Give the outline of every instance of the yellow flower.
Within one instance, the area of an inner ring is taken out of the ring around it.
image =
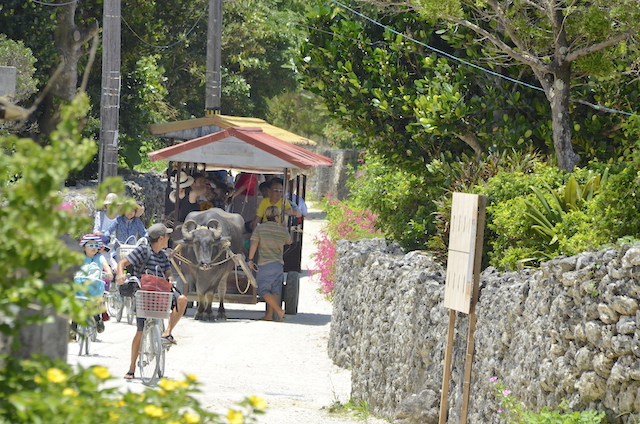
[[[230,409],[228,412],[227,417],[229,424],[243,424],[244,422],[244,417],[242,412],[233,410],[234,409]]]
[[[200,418],[199,415],[188,412],[186,412],[183,416],[184,422],[192,424],[200,422]]]
[[[101,379],[107,379],[112,376],[111,375],[108,371],[106,367],[100,366],[95,366],[93,369],[93,373]]]
[[[42,377],[40,375],[36,375],[34,378],[34,380],[37,384],[41,384],[43,381]]]
[[[114,403],[114,406],[117,407],[122,407],[126,405],[126,402],[122,399],[118,400],[120,401]]]
[[[56,368],[51,368],[47,370],[47,379],[51,382],[56,383],[60,383],[66,380],[67,377],[60,369]]]
[[[175,390],[179,388],[188,388],[188,383],[185,381],[179,381],[171,380],[164,378],[159,381],[158,386],[167,391],[171,391]]]
[[[68,387],[64,389],[62,393],[65,396],[71,396],[73,397],[78,396],[78,392],[75,390],[71,388]]]
[[[178,421],[171,421],[167,422],[167,424],[180,424],[180,422]]]
[[[144,412],[148,415],[152,417],[161,417],[163,414],[163,409],[157,406],[153,405],[148,405],[144,407]]]
[[[112,411],[109,412],[109,417],[111,421],[117,421],[120,416],[120,415]]]
[[[249,399],[251,403],[256,409],[263,410],[267,407],[267,403],[266,402],[263,398],[253,395],[249,397]]]
[[[191,382],[195,382],[197,379],[197,377],[193,374],[186,374],[187,381]]]
[[[173,380],[165,379],[167,378],[163,378],[158,382],[158,386],[167,391],[172,391],[176,389],[177,387],[177,382]]]

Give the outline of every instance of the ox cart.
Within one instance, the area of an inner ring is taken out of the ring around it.
[[[227,170],[255,174],[274,174],[282,176],[285,195],[282,199],[293,199],[290,195],[294,193],[302,199],[306,198],[306,188],[307,176],[303,173],[311,168],[332,166],[332,160],[269,134],[258,127],[230,127],[224,130],[179,143],[172,146],[149,153],[151,161],[165,160],[169,162],[167,173],[169,181],[165,198],[168,199],[171,191],[171,181],[175,181],[174,187],[180,187],[179,174],[183,171],[190,175],[220,170]],[[293,244],[284,247],[284,270],[285,274],[281,299],[287,314],[297,314],[298,308],[299,290],[301,267],[304,218],[286,220]],[[233,259],[236,263],[226,282],[226,288],[221,285],[215,297],[219,302],[222,295],[225,303],[256,304],[263,300],[258,297],[253,275],[246,265],[243,254],[234,254]],[[180,238],[180,222],[174,222],[177,235],[174,237],[176,256],[174,275],[182,292],[187,296],[190,302],[198,301],[198,297],[192,284],[181,285],[191,264],[185,263],[180,255],[182,244]],[[176,201],[174,218],[179,216],[177,203]]]

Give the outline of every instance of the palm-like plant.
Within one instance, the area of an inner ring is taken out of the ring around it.
[[[541,237],[542,241],[552,245],[558,242],[558,235],[556,231],[557,225],[563,222],[565,215],[574,210],[580,210],[586,203],[590,201],[597,192],[601,185],[605,183],[608,178],[608,169],[602,174],[594,174],[590,171],[586,182],[581,186],[573,175],[570,177],[566,185],[558,190],[555,190],[546,184],[547,192],[535,187],[531,187],[533,193],[538,201],[540,206],[531,201],[527,200],[525,202],[527,209],[526,215],[535,223],[530,227],[537,235]]]

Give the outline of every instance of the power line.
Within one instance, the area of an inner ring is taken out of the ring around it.
[[[544,93],[544,90],[541,88],[487,69],[464,60],[434,47],[428,45],[404,34],[373,19],[368,17],[361,13],[343,4],[336,0],[331,0],[332,2],[369,21],[395,34],[429,49],[437,53],[454,60],[487,73],[515,83]],[[640,115],[600,106],[584,100],[571,99],[568,99],[572,102],[586,105],[595,109],[611,113],[623,114],[629,116],[640,117]]]
[[[191,28],[187,32],[186,34],[179,39],[173,43],[166,45],[155,45],[148,42],[141,38],[133,29],[123,16],[120,16],[122,20],[135,37],[139,39],[142,43],[150,47],[160,49],[167,49],[173,47],[178,44],[185,40],[195,29],[198,24],[202,18],[208,10],[208,2],[207,5]]]
[[[32,2],[43,5],[47,6],[58,7],[69,5],[75,3],[76,3],[80,0],[74,0],[64,3],[48,3],[37,0],[31,0]]]

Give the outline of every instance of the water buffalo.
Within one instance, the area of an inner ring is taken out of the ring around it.
[[[220,299],[217,320],[226,320],[226,316],[223,303],[227,285],[227,278],[235,266],[234,261],[229,258],[228,249],[237,254],[243,253],[243,238],[244,220],[240,214],[229,213],[217,208],[213,208],[203,211],[192,212],[188,214],[182,227],[182,233],[184,241],[179,253],[186,259],[180,269],[187,271],[185,277],[195,283],[198,300],[198,308],[194,317],[196,320],[213,321],[212,302],[217,290]],[[189,288],[189,282],[185,282],[185,288]]]

